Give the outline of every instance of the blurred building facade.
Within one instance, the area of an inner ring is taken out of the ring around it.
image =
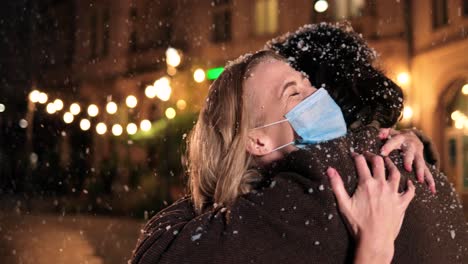
[[[175,119],[186,112],[198,112],[210,83],[207,79],[199,83],[192,78],[196,68],[206,70],[219,67],[242,54],[262,48],[267,40],[285,32],[293,31],[304,24],[347,19],[380,55],[382,67],[389,76],[403,87],[407,106],[402,125],[418,127],[434,140],[443,158],[442,165],[460,193],[468,194],[468,140],[463,125],[454,121],[468,115],[468,107],[461,88],[468,83],[467,37],[468,21],[468,0],[427,1],[421,0],[337,0],[333,1],[291,0],[175,0],[63,0],[59,1],[39,1],[34,7],[39,15],[34,24],[33,37],[37,44],[34,48],[36,72],[33,85],[48,94],[50,98],[62,98],[66,108],[76,101],[81,107],[81,113],[76,115],[66,134],[58,133],[60,139],[54,147],[63,150],[59,161],[64,165],[80,161],[90,170],[99,170],[104,161],[116,154],[120,164],[117,188],[124,188],[129,180],[131,167],[137,164],[158,163],[151,148],[137,144],[125,128],[130,122],[139,125],[142,120],[149,120],[155,128],[159,120],[168,120],[167,108],[175,110]],[[167,101],[146,97],[146,88],[165,75],[170,80],[171,92]],[[168,66],[166,59],[167,47],[175,47],[181,55],[181,64],[175,67]],[[97,117],[90,117],[86,110],[90,104],[95,104],[99,110]],[[108,102],[116,102],[118,109],[115,114],[105,113]],[[137,98],[137,106],[133,108],[126,106],[126,99],[130,94]],[[96,125],[101,122],[106,124],[107,132],[103,135],[96,133]],[[118,136],[112,136],[112,127],[115,123],[121,125],[123,132]],[[90,128],[84,132],[80,127],[80,119],[90,119]],[[53,118],[61,120],[63,112]],[[459,109],[453,121],[451,114]],[[327,7],[322,12],[324,1]],[[63,120],[59,126],[65,127]]]

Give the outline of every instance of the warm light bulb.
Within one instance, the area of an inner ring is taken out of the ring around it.
[[[96,132],[101,135],[105,134],[107,131],[107,126],[103,123],[101,122],[97,124],[96,127]]]
[[[136,124],[132,123],[129,123],[126,128],[127,132],[129,135],[133,135],[136,134],[137,130],[138,129]]]
[[[176,116],[176,112],[174,108],[170,107],[171,108],[167,108],[165,112],[165,114],[168,119],[172,119]]]
[[[328,2],[324,0],[320,0],[318,1],[314,4],[314,8],[316,12],[320,13],[325,12],[328,8]]]
[[[87,119],[82,119],[80,122],[80,128],[84,131],[90,130],[89,129],[91,125],[90,121]]]
[[[468,84],[465,84],[462,88],[462,92],[464,95],[468,95]]]
[[[120,136],[122,134],[123,130],[122,126],[118,124],[116,124],[112,126],[112,134],[115,136]]]
[[[170,98],[172,90],[169,79],[166,77],[162,77],[154,83],[154,86],[156,90],[156,95],[160,100],[164,101],[168,101]]]
[[[19,126],[24,129],[25,128],[27,128],[28,124],[27,120],[23,119],[22,118],[19,122]]]
[[[176,67],[180,64],[181,60],[181,57],[179,53],[175,48],[169,47],[166,51],[166,61],[169,66]]]
[[[149,131],[151,129],[152,125],[150,121],[148,120],[142,120],[140,124],[140,129],[143,131]]]
[[[48,103],[46,107],[46,109],[47,113],[52,114],[54,114],[56,112],[55,105],[54,103]]]
[[[455,121],[462,117],[463,114],[458,110],[455,110],[455,111],[451,113],[451,119]]]
[[[130,108],[132,108],[136,107],[137,103],[138,102],[136,97],[132,95],[128,95],[130,96],[127,96],[126,101],[126,105]]]
[[[145,95],[149,98],[154,98],[156,95],[156,88],[152,85],[150,85],[145,88]]]
[[[87,111],[89,116],[94,117],[98,115],[99,111],[98,107],[94,104],[90,104],[92,105],[89,105]]]
[[[409,106],[405,106],[403,112],[403,121],[410,121],[413,115],[413,111],[411,107]]]
[[[81,111],[81,107],[76,103],[74,103],[70,105],[70,113],[74,114],[72,115],[78,115]]]
[[[193,75],[194,80],[198,83],[200,83],[204,81],[205,79],[205,74],[204,70],[200,69],[196,69]]]
[[[45,104],[47,102],[48,98],[47,94],[42,92],[40,94],[39,92],[38,98],[38,102],[41,104]]]
[[[111,102],[107,103],[106,107],[106,111],[110,114],[114,114],[116,113],[118,108],[116,103],[114,102]]]
[[[186,107],[186,101],[182,99],[181,99],[177,101],[176,105],[179,110],[184,110]]]
[[[406,72],[402,72],[397,75],[397,80],[398,84],[403,85],[401,86],[405,86],[408,85],[410,81],[410,77],[408,73]]]
[[[53,103],[55,107],[56,111],[58,111],[62,110],[64,105],[62,100],[58,99],[56,99]]]
[[[39,101],[40,93],[38,90],[34,90],[30,92],[29,96],[29,100],[34,103],[37,103]]]
[[[64,122],[68,124],[72,122],[73,122],[74,118],[74,115],[73,114],[69,112],[65,112],[63,116],[63,118]]]

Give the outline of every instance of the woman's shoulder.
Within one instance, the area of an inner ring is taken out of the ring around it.
[[[160,211],[147,222],[142,229],[135,248],[132,253],[132,257],[128,263],[147,263],[158,260],[162,255],[180,229],[187,223],[196,217],[196,214],[190,196],[184,196]]]

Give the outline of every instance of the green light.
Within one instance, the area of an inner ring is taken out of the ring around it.
[[[218,67],[216,68],[212,68],[207,70],[207,79],[209,80],[213,80],[217,79],[222,72],[223,72],[224,68],[222,67]]]

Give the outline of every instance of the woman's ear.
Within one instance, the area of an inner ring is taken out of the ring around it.
[[[271,151],[270,148],[270,141],[268,137],[263,133],[261,131],[251,130],[248,134],[248,138],[246,146],[247,151],[251,154],[255,156],[262,156],[267,154]]]

